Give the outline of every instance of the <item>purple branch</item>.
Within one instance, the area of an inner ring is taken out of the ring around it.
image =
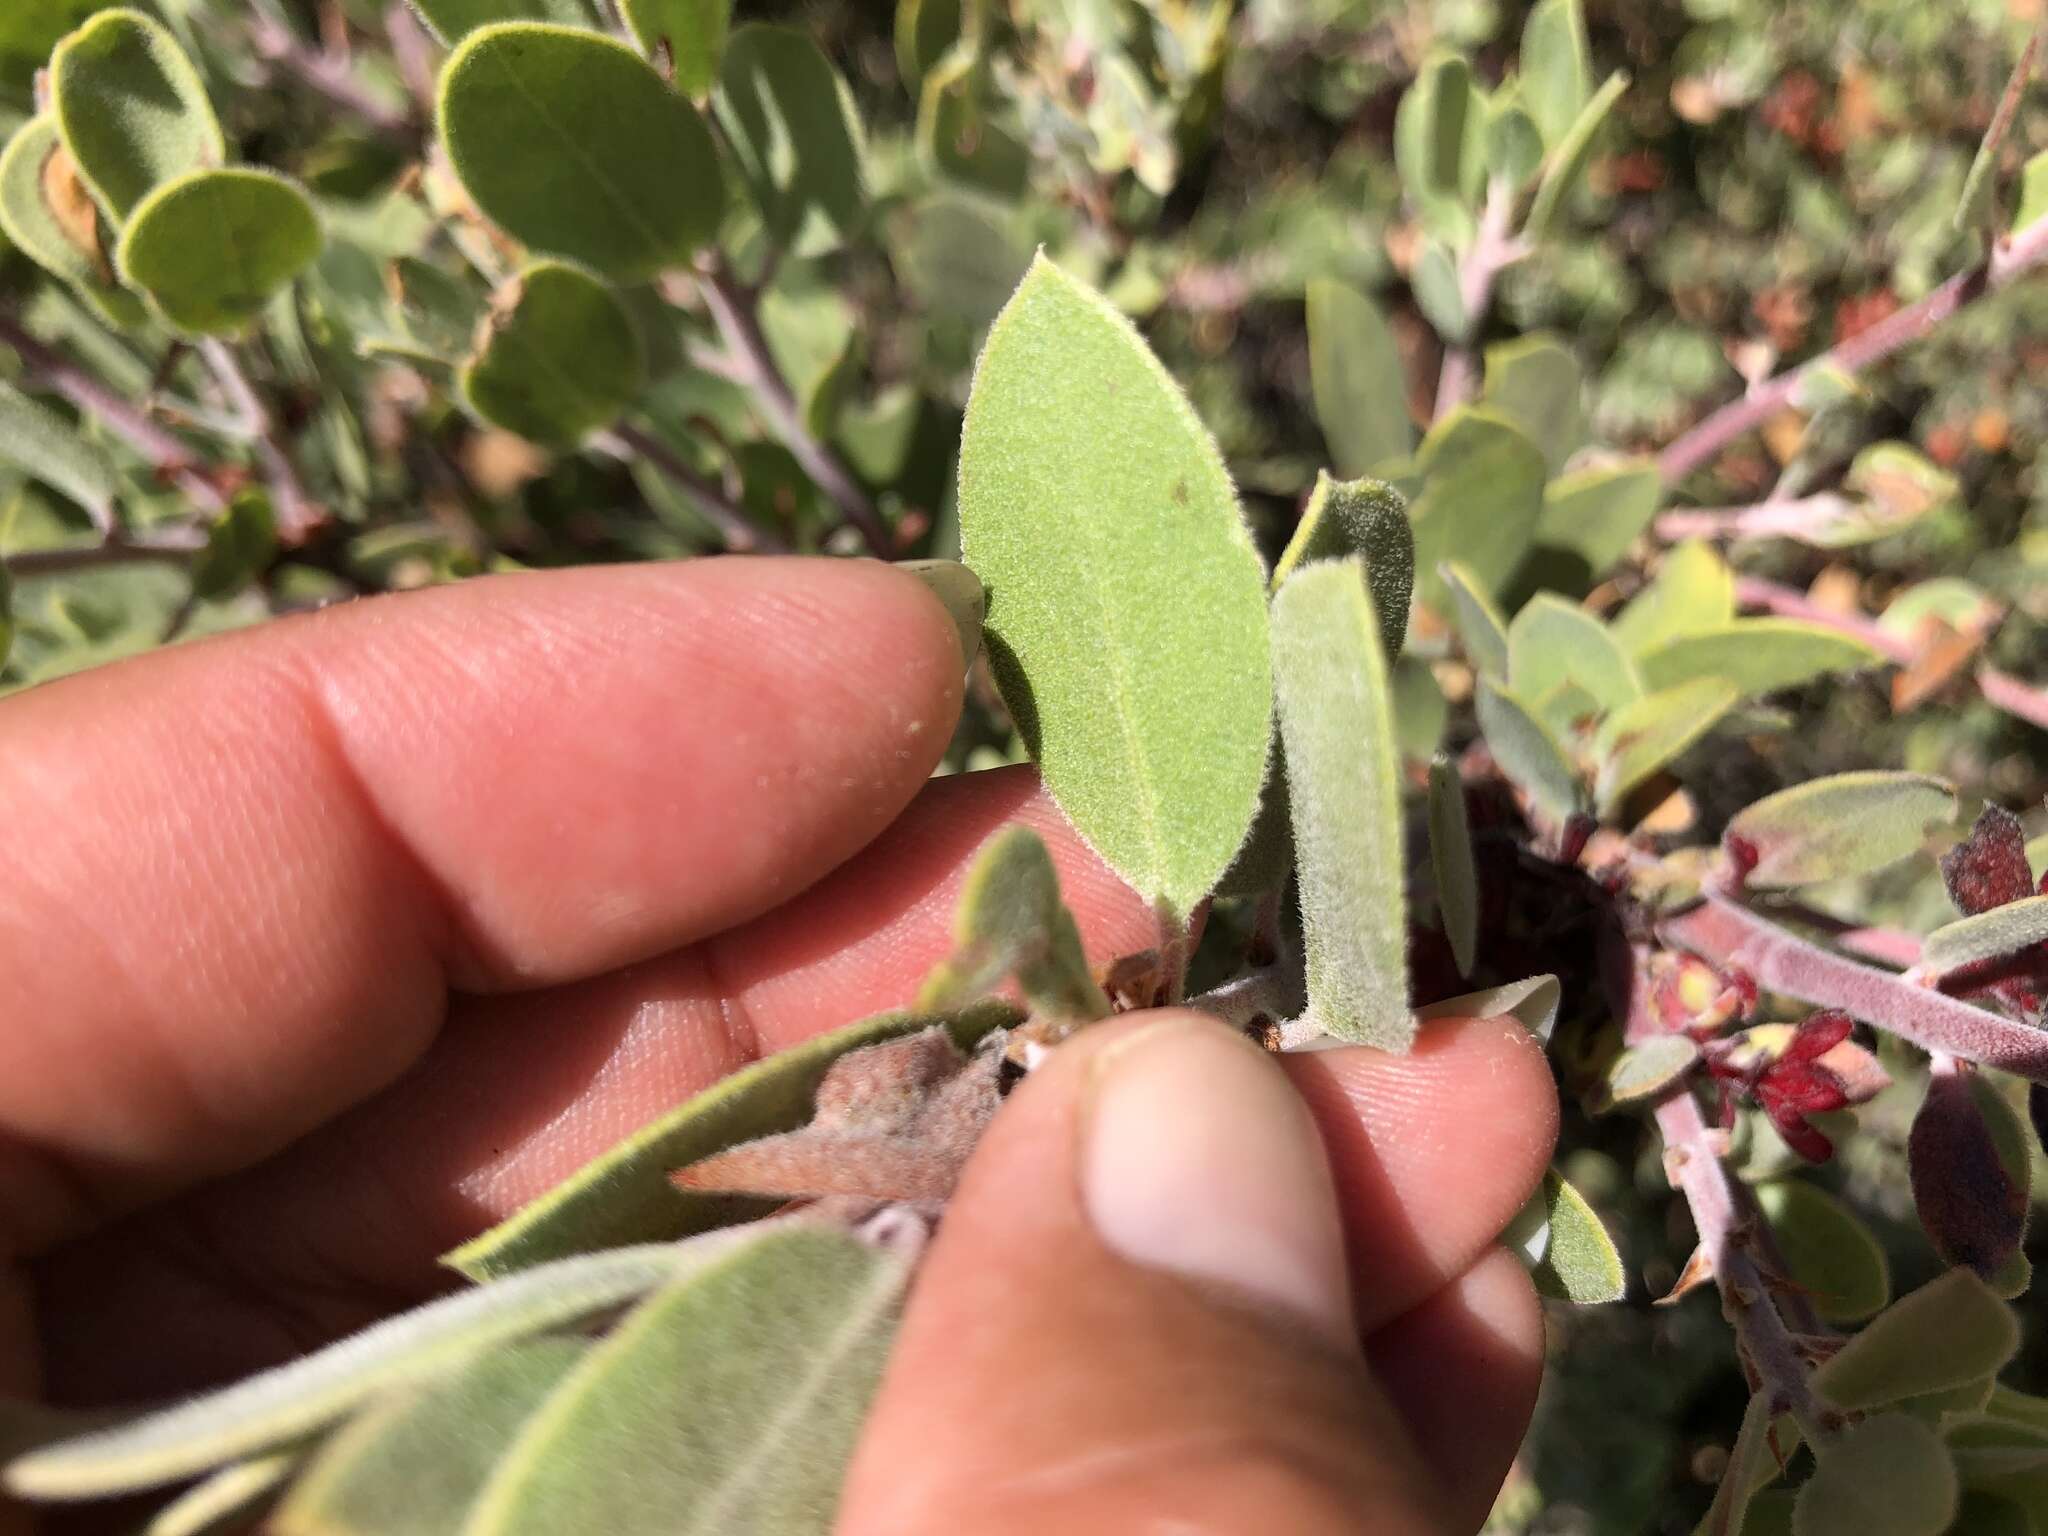
[[[2020,679],[1993,667],[1983,666],[1976,673],[1977,681],[1984,697],[1998,708],[2043,730],[2048,730],[2048,691],[2032,686]]]
[[[252,50],[276,71],[288,74],[354,117],[375,134],[414,149],[420,140],[418,127],[407,113],[389,105],[364,85],[346,56],[310,48],[280,19],[259,6],[249,20],[248,33]]]
[[[308,495],[292,458],[275,425],[273,417],[249,381],[233,351],[222,341],[210,339],[197,343],[197,350],[226,396],[231,409],[244,422],[273,501],[278,536],[287,546],[300,544],[325,517],[325,512]]]
[[[205,547],[206,535],[202,528],[166,530],[130,539],[117,535],[93,546],[24,551],[4,558],[5,569],[16,579],[55,575],[122,564],[151,563],[183,564]]]
[[[1819,606],[1797,589],[1761,578],[1738,575],[1735,582],[1735,596],[1739,605],[1827,627],[1871,646],[1895,664],[1906,665],[1916,659],[1916,648],[1910,641],[1887,630],[1873,620],[1857,615],[1845,615]]]
[[[725,541],[727,550],[736,553],[787,553],[787,546],[765,530],[759,528],[710,480],[693,469],[654,435],[623,421],[615,425],[609,434],[624,457],[640,457],[683,490]]]
[[[1721,892],[1710,892],[1700,906],[1662,925],[1659,936],[1716,964],[1739,968],[1753,976],[1761,989],[1793,997],[1818,1007],[1839,1009],[1922,1048],[2009,1071],[2035,1082],[2048,1082],[2048,1033],[1826,950],[1778,927]]]
[[[1476,338],[1484,325],[1499,273],[1526,253],[1526,247],[1511,235],[1514,195],[1502,182],[1490,185],[1471,248],[1465,254],[1459,269],[1459,289],[1468,335]],[[1470,342],[1448,348],[1443,359],[1433,411],[1433,420],[1441,420],[1472,396],[1480,368]]]

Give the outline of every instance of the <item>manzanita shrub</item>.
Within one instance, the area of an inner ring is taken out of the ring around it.
[[[347,595],[558,557],[774,550],[961,555],[986,588],[983,656],[954,767],[1029,758],[1080,835],[1157,911],[1157,945],[1091,971],[1043,844],[1011,830],[979,852],[946,957],[914,1000],[750,1067],[663,1117],[447,1260],[464,1289],[214,1395],[110,1420],[7,1408],[0,1485],[37,1502],[177,1489],[147,1526],[157,1536],[258,1524],[282,1536],[824,1530],[924,1243],[1002,1095],[1068,1034],[1124,1009],[1185,1000],[1288,1052],[1349,1042],[1402,1052],[1435,1016],[1510,1015],[1548,1044],[1584,1145],[1642,1144],[1697,1247],[1648,1294],[1567,1151],[1511,1234],[1545,1294],[1570,1303],[1720,1308],[1739,1396],[1700,1531],[1872,1536],[2048,1530],[2048,1402],[2000,1379],[2019,1349],[2035,1166],[2048,1107],[2048,848],[1981,788],[1841,747],[1842,772],[1783,774],[1731,799],[1726,765],[1812,719],[1811,702],[1890,666],[1895,709],[1948,693],[2040,730],[2040,682],[1983,661],[2000,605],[1953,574],[1899,587],[1882,616],[1782,583],[1788,547],[1839,561],[1959,514],[1960,480],[1866,410],[1872,369],[2021,283],[2048,254],[2048,159],[2009,174],[2031,43],[1943,206],[1952,269],[1830,349],[1750,369],[1746,390],[1650,445],[1611,402],[1650,365],[1621,355],[1592,413],[1584,359],[1559,334],[1513,332],[1531,271],[1571,286],[1578,230],[1612,198],[1630,79],[1597,71],[1578,0],[1537,0],[1514,48],[1471,51],[1493,24],[1446,5],[1384,82],[1391,178],[1380,204],[1406,301],[1332,204],[1290,277],[1167,259],[1225,115],[1260,91],[1231,73],[1322,34],[1264,4],[901,0],[885,48],[732,17],[724,0],[445,0],[287,8],[274,0],[50,1],[0,14],[3,269],[0,452],[9,469],[0,653],[21,686],[165,640]],[[1263,284],[1282,292],[1323,462],[1267,456],[1242,476],[1132,318],[1244,306]],[[1923,1228],[1926,1283],[1896,1296],[1869,1189],[1814,1177],[1869,1148]],[[1706,30],[1670,100],[1699,125],[1746,103],[1739,5]],[[1761,500],[1702,507],[1729,464],[1757,434],[1788,445]],[[1948,917],[1899,919],[1901,881],[1946,892]],[[602,537],[579,544],[577,504],[625,497]],[[1333,68],[1319,101],[1370,95]]]

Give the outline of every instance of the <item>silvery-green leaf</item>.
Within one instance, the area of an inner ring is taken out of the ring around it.
[[[1308,1011],[1304,1022],[1332,1036],[1393,1050],[1405,1049],[1414,1034],[1408,999],[1399,768],[1386,667],[1379,639],[1379,622],[1360,561],[1311,564],[1288,579],[1272,602],[1273,653],[1305,935]]]
[[[1433,426],[1418,450],[1416,465],[1421,485],[1411,504],[1421,598],[1431,606],[1442,607],[1442,588],[1435,574],[1445,560],[1461,561],[1480,590],[1497,595],[1526,556],[1541,509],[1546,470],[1542,452],[1519,426],[1487,407],[1467,407],[1457,409]]]
[[[1955,921],[1935,930],[1923,943],[1921,966],[1930,975],[1941,975],[1986,961],[2017,955],[2032,946],[2048,943],[2048,896],[2034,896]]]
[[[1389,461],[1407,457],[1414,443],[1401,360],[1391,332],[1376,305],[1364,294],[1338,279],[1316,278],[1306,286],[1306,315],[1312,391],[1317,416],[1337,470],[1346,477],[1365,476]]]
[[[1489,180],[1497,179],[1509,188],[1520,188],[1539,169],[1544,151],[1543,135],[1532,117],[1514,101],[1501,101],[1498,96],[1487,113],[1484,132],[1485,173]]]
[[[169,29],[138,11],[119,9],[100,12],[61,42],[50,58],[50,95],[62,137],[81,173],[114,219],[121,220],[156,187],[193,172],[219,167],[226,159],[225,142],[200,78]]]
[[[1442,1000],[1417,1010],[1416,1019],[1513,1017],[1541,1041],[1547,1043],[1554,1028],[1561,997],[1561,988],[1557,976],[1545,974],[1487,989]]]
[[[1607,574],[1626,554],[1657,513],[1663,495],[1662,481],[1652,462],[1640,460],[1574,470],[1551,480],[1546,486],[1542,511],[1536,526],[1535,540],[1539,553],[1559,552],[1580,564],[1588,583]]]
[[[1489,346],[1485,351],[1482,403],[1518,424],[1544,454],[1549,473],[1555,474],[1585,439],[1586,425],[1582,401],[1584,374],[1576,356],[1554,336],[1538,333]]]
[[[45,114],[22,124],[0,154],[0,231],[20,252],[45,271],[67,283],[112,325],[127,330],[143,325],[148,317],[141,299],[121,285],[112,263],[114,232],[84,184],[62,141],[53,115]]]
[[[1272,686],[1265,614],[1265,577],[1218,450],[1185,398],[1127,321],[1101,298],[1040,257],[991,329],[975,373],[959,456],[959,507],[964,558],[988,589],[988,654],[1005,700],[1061,809],[1108,864],[1141,893],[1181,920],[1213,888],[1241,845],[1259,806],[1270,733]]]
[[[1665,555],[1652,582],[1630,602],[1611,624],[1616,637],[1637,656],[1679,638],[1722,628],[1734,621],[1733,574],[1717,552],[1702,540],[1679,544]]]
[[[1423,315],[1446,343],[1460,346],[1467,341],[1473,320],[1466,306],[1457,263],[1451,251],[1437,239],[1425,239],[1410,270],[1411,294]]]
[[[2019,1344],[2019,1328],[2012,1312],[1972,1271],[1954,1268],[1882,1311],[1815,1372],[1815,1386],[1833,1406],[1851,1412],[1877,1407],[1996,1375],[2013,1356]]]
[[[446,1265],[475,1280],[486,1280],[566,1256],[662,1238],[674,1238],[766,1214],[773,1205],[727,1197],[685,1194],[670,1183],[670,1172],[747,1141],[800,1128],[812,1117],[816,1088],[833,1063],[852,1050],[946,1023],[963,1050],[992,1030],[1019,1020],[1014,1008],[987,1002],[948,1018],[905,1011],[884,1013],[809,1040],[734,1073],[645,1126],[503,1222],[442,1258]]]
[[[56,43],[68,32],[84,22],[93,13],[107,8],[107,0],[32,0],[0,7],[0,92],[26,99],[31,94],[35,73],[45,67]]]
[[[487,421],[543,445],[572,448],[595,431],[614,423],[638,395],[646,375],[644,348],[631,316],[613,289],[580,268],[554,261],[533,262],[500,289],[459,378],[462,396]]]
[[[1799,1178],[1784,1178],[1757,1186],[1756,1198],[1771,1226],[1790,1279],[1802,1289],[1823,1321],[1834,1323],[1860,1322],[1881,1310],[1890,1300],[1890,1271],[1884,1249],[1865,1223],[1837,1198]]]
[[[945,315],[956,316],[977,330],[989,325],[1008,300],[1032,261],[1032,250],[1014,234],[1000,209],[975,196],[956,193],[941,193],[906,210],[908,236],[898,251],[905,282],[924,302]]]
[[[1600,763],[1596,779],[1596,803],[1603,816],[1617,810],[1625,794],[1683,753],[1722,720],[1741,700],[1736,685],[1719,678],[1704,678],[1640,698],[1613,712],[1603,723],[1594,747]]]
[[[1748,698],[1809,682],[1830,673],[1852,671],[1879,663],[1881,655],[1868,643],[1817,623],[1782,618],[1751,618],[1671,639],[1638,654],[1642,673],[1650,688],[1663,689],[1702,677],[1722,677],[1736,684]]]
[[[646,1301],[588,1354],[525,1427],[477,1499],[462,1536],[560,1536],[567,1532],[603,1532],[607,1536],[719,1536],[735,1532],[824,1536],[831,1526],[843,1473],[887,1353],[915,1256],[830,1230],[789,1227]]]
[[[956,953],[932,972],[918,998],[919,1010],[936,1011],[963,1007],[1014,975],[1031,1010],[1055,1018],[1088,1021],[1107,1017],[1112,1007],[1089,971],[1076,921],[1063,902],[1057,873],[1042,838],[1026,827],[1011,827],[993,837],[979,852],[963,883],[954,925]]]
[[[601,1314],[762,1238],[765,1228],[758,1225],[699,1235],[688,1242],[635,1245],[560,1261],[399,1314],[312,1354],[204,1396],[30,1451],[0,1468],[0,1485],[23,1497],[42,1500],[86,1499],[164,1485],[297,1440],[332,1424],[378,1393],[437,1376],[496,1346]]]
[[[1478,913],[1478,883],[1462,781],[1454,764],[1440,753],[1430,767],[1428,814],[1430,848],[1440,916],[1461,977],[1471,975],[1476,958]]]
[[[320,1448],[265,1526],[271,1536],[453,1536],[499,1459],[532,1416],[591,1347],[581,1336],[547,1336],[520,1341],[482,1355],[450,1377],[412,1392],[391,1394],[337,1432]]]
[[[1397,107],[1394,129],[1394,156],[1403,191],[1436,238],[1461,244],[1469,235],[1472,223],[1469,201],[1474,192],[1469,172],[1483,168],[1481,129],[1482,104],[1473,83],[1470,66],[1456,53],[1441,50],[1425,60]]]
[[[1953,821],[1957,804],[1953,786],[1929,775],[1866,769],[1799,783],[1754,803],[1730,820],[1723,841],[1747,865],[1746,882],[1763,887],[1789,887],[1875,871],[1921,850],[1932,828]]]
[[[1414,580],[1414,542],[1405,502],[1391,486],[1372,478],[1340,482],[1321,472],[1294,533],[1274,567],[1270,585],[1276,593],[1294,571],[1308,562],[1356,557],[1363,560],[1380,625],[1383,653],[1390,658],[1399,654],[1405,635]]]
[[[1700,1054],[1698,1045],[1686,1035],[1667,1034],[1654,1036],[1622,1051],[1608,1070],[1603,1084],[1609,1104],[1620,1105],[1658,1096],[1678,1082],[1697,1064]]]
[[[130,286],[145,292],[170,323],[186,334],[220,336],[245,331],[275,296],[317,260],[324,240],[319,218],[309,198],[296,183],[266,170],[236,168],[198,172],[162,183],[131,210],[117,254],[120,275]]]
[[[1481,673],[1504,684],[1509,672],[1508,625],[1477,576],[1458,560],[1448,560],[1438,568],[1444,592],[1448,595],[1451,620],[1469,661]]]
[[[1798,1491],[1793,1520],[1794,1536],[1942,1536],[1955,1516],[1959,1490],[1953,1463],[1934,1430],[1907,1414],[1882,1414],[1851,1425],[1816,1447],[1818,1466]]]
[[[2012,227],[2015,232],[2029,228],[2048,212],[2048,151],[2041,151],[2030,157],[2023,166],[2020,181],[2020,193]]]
[[[1503,1241],[1520,1252],[1528,1264],[1539,1294],[1588,1306],[1616,1301],[1626,1295],[1626,1276],[1621,1257],[1601,1219],[1581,1193],[1553,1168],[1546,1173],[1541,1188],[1504,1234]]]
[[[836,246],[854,232],[864,217],[866,202],[865,142],[850,90],[816,42],[799,29],[754,23],[735,29],[725,47],[716,101],[732,162],[752,194],[768,234],[778,243],[809,254]]]
[[[1508,682],[1518,699],[1541,700],[1560,684],[1570,681],[1605,711],[1618,710],[1643,697],[1643,683],[1635,664],[1596,615],[1551,593],[1538,593],[1523,606],[1508,629]]]
[[[1601,126],[1629,83],[1628,75],[1618,72],[1610,76],[1587,103],[1561,141],[1553,149],[1523,225],[1523,233],[1529,240],[1541,240],[1551,233],[1568,200],[1583,179]]]
[[[0,459],[69,498],[103,527],[111,523],[119,475],[111,460],[72,423],[0,379]]]
[[[1477,716],[1486,745],[1509,780],[1529,796],[1538,811],[1548,820],[1558,824],[1583,807],[1584,794],[1579,775],[1548,728],[1514,696],[1482,676],[1476,690]]]
[[[223,1536],[248,1529],[253,1516],[299,1468],[305,1457],[295,1450],[234,1463],[206,1478],[155,1512],[141,1531],[139,1536]]]
[[[1590,55],[1580,0],[1538,0],[1524,24],[1519,52],[1520,100],[1540,130],[1546,145],[1561,144],[1587,103],[1592,89]]]
[[[1404,758],[1426,761],[1439,749],[1448,720],[1449,705],[1430,667],[1414,655],[1402,655],[1394,661],[1390,677],[1399,746]]]

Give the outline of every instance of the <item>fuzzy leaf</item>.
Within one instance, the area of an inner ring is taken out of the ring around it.
[[[2031,1191],[2031,1137],[2012,1105],[1992,1082],[1972,1070],[1942,1069],[1934,1073],[1908,1139],[1908,1165],[1916,1210],[1935,1250],[1945,1264],[1970,1268],[1996,1290],[2025,1238]]]
[[[1487,114],[1484,132],[1485,174],[1489,180],[1497,179],[1511,188],[1520,188],[1540,167],[1545,147],[1542,133],[1533,118],[1517,103],[1503,100],[1497,95]]]
[[[1955,1516],[1959,1493],[1954,1466],[1935,1431],[1905,1414],[1883,1414],[1850,1426],[1818,1447],[1818,1467],[1798,1491],[1793,1518],[1794,1536],[1941,1536]]]
[[[1417,209],[1426,227],[1440,239],[1461,243],[1471,229],[1467,172],[1480,166],[1480,103],[1468,64],[1459,56],[1444,50],[1426,60],[1398,104],[1394,129],[1394,157],[1403,192]]]
[[[1596,802],[1603,816],[1614,812],[1628,792],[1686,751],[1717,724],[1740,700],[1739,690],[1726,680],[1707,678],[1645,696],[1612,713],[1603,724],[1594,747],[1601,761],[1596,780]]]
[[[750,24],[733,31],[720,69],[717,109],[734,165],[751,192],[772,240],[808,253],[834,247],[855,231],[866,213],[865,147],[858,115],[845,82],[809,35],[792,28]]]
[[[1658,1096],[1678,1082],[1700,1060],[1699,1046],[1686,1035],[1665,1034],[1652,1037],[1622,1051],[1607,1072],[1603,1086],[1608,1104],[1621,1105]]]
[[[1450,616],[1468,660],[1484,675],[1504,683],[1509,671],[1508,626],[1489,594],[1469,568],[1453,559],[1438,567],[1443,589],[1448,596]]]
[[[85,180],[115,220],[124,220],[151,191],[191,173],[221,166],[226,157],[225,143],[202,83],[174,36],[159,23],[135,10],[102,11],[60,43],[50,59],[50,89],[54,112],[65,143]]]
[[[2001,806],[1988,803],[1981,811],[1968,836],[1941,857],[1940,868],[1952,903],[1968,917],[2029,898],[2034,892],[2034,878],[2024,829],[2018,818]]]
[[[914,1255],[882,1249],[840,1232],[791,1226],[731,1255],[725,1263],[652,1297],[595,1346],[524,1429],[478,1498],[464,1536],[555,1536],[568,1531],[601,1531],[611,1536],[705,1536],[722,1532],[824,1533],[831,1525],[843,1472],[886,1357]]]
[[[2018,1349],[2019,1329],[2011,1310],[1970,1270],[1954,1269],[1890,1305],[1815,1372],[1815,1385],[1831,1404],[1847,1412],[1861,1411],[1996,1375]]]
[[[1316,278],[1306,285],[1306,313],[1312,392],[1317,417],[1336,469],[1345,477],[1363,477],[1388,462],[1405,458],[1413,450],[1414,438],[1408,411],[1404,373],[1394,338],[1377,306],[1362,292],[1336,279]]]
[[[460,384],[465,400],[483,418],[538,443],[568,448],[616,420],[639,394],[645,375],[643,348],[630,313],[611,289],[579,268],[552,261],[531,264],[498,293],[476,351],[461,369]]]
[[[833,1063],[855,1049],[945,1023],[961,1048],[970,1047],[992,1029],[1016,1022],[1019,1015],[1006,1005],[990,1003],[965,1010],[949,1019],[904,1012],[884,1013],[812,1039],[734,1073],[637,1132],[492,1229],[442,1258],[444,1263],[475,1280],[489,1279],[561,1257],[630,1243],[677,1237],[766,1214],[760,1202],[685,1195],[671,1186],[669,1173],[720,1151],[763,1136],[801,1128],[812,1116],[816,1091]]]
[[[593,27],[593,17],[586,0],[409,0],[434,33],[445,42],[453,46],[481,27],[504,22],[533,21],[587,29]]]
[[[1584,373],[1575,355],[1555,337],[1540,332],[1490,346],[1485,352],[1482,403],[1519,425],[1545,456],[1548,472],[1553,475],[1585,440],[1586,424],[1583,407]]]
[[[684,263],[715,233],[725,207],[722,176],[709,132],[697,112],[628,46],[596,33],[538,23],[508,23],[477,29],[457,48],[442,71],[438,109],[439,133],[462,184],[486,216],[537,251],[576,259],[615,281],[632,281]]]
[[[1921,967],[1931,975],[1943,975],[1986,961],[2014,956],[2033,946],[2048,943],[2048,896],[2031,896],[1948,924],[1935,930],[1923,943]]]
[[[138,1536],[225,1536],[248,1529],[252,1520],[302,1464],[304,1457],[294,1450],[234,1463],[214,1473],[155,1511]]]
[[[1487,747],[1510,781],[1528,795],[1539,812],[1552,823],[1560,823],[1582,807],[1583,791],[1577,773],[1549,729],[1514,696],[1481,677],[1476,692],[1477,716]]]
[[[1463,784],[1455,765],[1440,753],[1430,765],[1428,817],[1431,857],[1441,921],[1460,975],[1471,976],[1476,958],[1479,912],[1477,871],[1471,842]]]
[[[260,315],[267,303],[318,258],[324,240],[319,219],[305,193],[293,181],[266,171],[240,168],[199,172],[161,185],[131,211],[119,249],[118,265],[125,282],[147,293],[164,316],[182,332],[204,335],[228,335],[242,331]]]
[[[1030,265],[1033,252],[1013,234],[998,211],[981,199],[969,195],[942,193],[911,208],[908,217],[909,235],[899,250],[905,282],[934,309],[961,319],[978,332],[997,316]]]
[[[1295,531],[1275,565],[1269,586],[1275,593],[1296,569],[1313,561],[1362,558],[1380,626],[1383,653],[1390,658],[1398,655],[1404,642],[1415,575],[1414,543],[1404,500],[1391,486],[1376,480],[1337,481],[1321,471]]]
[[[206,545],[190,569],[193,593],[203,600],[219,600],[244,590],[274,560],[278,547],[274,509],[266,492],[252,487],[236,493],[223,513],[208,531]]]
[[[1554,1028],[1561,999],[1561,988],[1557,976],[1547,974],[1439,1001],[1416,1010],[1416,1019],[1513,1017],[1540,1041],[1547,1043]]]
[[[1309,1024],[1333,1037],[1392,1050],[1405,1050],[1415,1031],[1409,1011],[1399,771],[1386,666],[1379,639],[1379,623],[1361,562],[1316,563],[1296,573],[1273,599],[1273,651],[1305,936]]]
[[[1546,1172],[1541,1188],[1504,1234],[1503,1241],[1522,1252],[1539,1294],[1587,1306],[1622,1300],[1628,1287],[1621,1257],[1601,1219],[1581,1193],[1553,1168]]]
[[[666,59],[676,90],[696,101],[704,99],[716,84],[728,37],[732,0],[617,0],[622,16],[645,52],[658,60]]]
[[[1919,851],[1934,826],[1953,820],[1956,794],[1948,783],[1925,775],[1888,771],[1857,771],[1797,784],[1751,805],[1730,820],[1723,841],[1741,864],[1748,865],[1746,882],[1763,887],[1789,887],[1875,871]]]
[[[1663,689],[1702,677],[1723,677],[1736,684],[1748,698],[1803,684],[1830,673],[1854,671],[1880,662],[1880,654],[1867,643],[1821,625],[1791,619],[1757,618],[1735,620],[1725,625],[1669,640],[1640,654],[1641,670],[1650,688]]]
[[[1838,1323],[1860,1322],[1883,1309],[1890,1300],[1890,1272],[1884,1249],[1862,1220],[1841,1201],[1804,1180],[1786,1178],[1759,1185],[1755,1192],[1785,1262],[1788,1278],[1805,1292],[1823,1321]]]
[[[117,469],[97,444],[82,436],[75,425],[0,379],[0,462],[9,464],[73,501],[103,525],[111,522],[118,481]]]
[[[1540,130],[1546,144],[1554,146],[1564,141],[1592,93],[1590,54],[1580,0],[1539,0],[1524,24],[1519,53],[1521,102]]]
[[[0,232],[30,260],[80,293],[109,323],[126,330],[142,325],[148,317],[141,299],[121,285],[112,265],[113,234],[63,145],[54,117],[48,114],[31,119],[14,133],[0,159]]]
[[[1455,256],[1441,241],[1433,238],[1424,240],[1409,273],[1411,294],[1419,311],[1447,344],[1462,345],[1469,340],[1474,319],[1467,308]]]
[[[1680,544],[1665,555],[1654,580],[1628,604],[1612,625],[1618,639],[1637,656],[1680,638],[1724,628],[1735,620],[1732,572],[1713,547],[1699,540]]]
[[[1424,440],[1416,456],[1420,485],[1411,507],[1422,600],[1434,607],[1443,607],[1442,582],[1434,575],[1442,563],[1453,558],[1463,563],[1479,590],[1495,596],[1520,565],[1529,547],[1541,508],[1546,471],[1542,452],[1515,423],[1483,407],[1461,407],[1437,423]]]
[[[1402,655],[1390,669],[1398,738],[1401,751],[1405,758],[1427,761],[1439,747],[1448,721],[1449,705],[1430,668],[1414,655]]]
[[[437,1376],[490,1348],[600,1314],[742,1247],[760,1242],[769,1228],[759,1225],[702,1235],[688,1243],[659,1243],[618,1248],[538,1267],[495,1284],[460,1292],[391,1318],[317,1352],[206,1395],[28,1452],[0,1468],[0,1484],[19,1495],[44,1500],[92,1498],[180,1481],[224,1463],[293,1442],[338,1420],[374,1395]]]
[[[1643,684],[1634,664],[1596,615],[1551,593],[1539,593],[1521,608],[1508,630],[1508,676],[1511,689],[1520,699],[1541,700],[1566,681],[1573,683],[1605,711],[1617,710],[1643,697]]]
[[[530,1338],[486,1353],[449,1378],[412,1393],[395,1394],[367,1410],[324,1444],[265,1527],[274,1536],[445,1536],[457,1530],[492,1469],[528,1420],[591,1347],[583,1337]]]
[[[1566,134],[1553,149],[1523,225],[1523,235],[1531,241],[1541,240],[1551,233],[1568,200],[1582,180],[1590,162],[1600,128],[1629,83],[1628,75],[1618,72],[1610,76],[1586,104]]]
[[[989,591],[988,649],[1003,696],[1061,809],[1113,870],[1180,920],[1213,888],[1244,840],[1258,808],[1270,734],[1272,683],[1265,616],[1265,576],[1217,449],[1186,400],[1126,320],[1096,294],[1040,257],[992,328],[975,373],[959,456],[959,503],[963,555]]]
[[[1582,567],[1587,584],[1604,575],[1620,562],[1657,513],[1662,497],[1662,481],[1654,465],[1645,460],[1576,470],[1553,479],[1546,485],[1542,509],[1536,525],[1535,542],[1540,553],[1555,552]]]
[[[963,1007],[1014,975],[1033,1013],[1087,1022],[1107,1016],[1111,1005],[1090,973],[1075,920],[1063,901],[1056,871],[1042,839],[1026,827],[1012,827],[994,836],[979,853],[965,878],[953,928],[957,952],[928,978],[917,1003],[922,1012]]]

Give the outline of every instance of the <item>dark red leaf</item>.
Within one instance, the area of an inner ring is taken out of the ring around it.
[[[2024,1237],[2026,1196],[2006,1169],[1966,1072],[1944,1072],[1935,1074],[1908,1138],[1909,1170],[1918,1216],[1938,1254],[1949,1264],[1969,1267],[1988,1280],[2011,1259]]]
[[[2025,898],[2032,893],[2033,879],[2025,852],[2025,835],[2020,819],[2002,807],[1991,803],[1982,810],[1968,837],[1940,859],[1940,867],[1953,903],[1966,915],[1975,915]]]

